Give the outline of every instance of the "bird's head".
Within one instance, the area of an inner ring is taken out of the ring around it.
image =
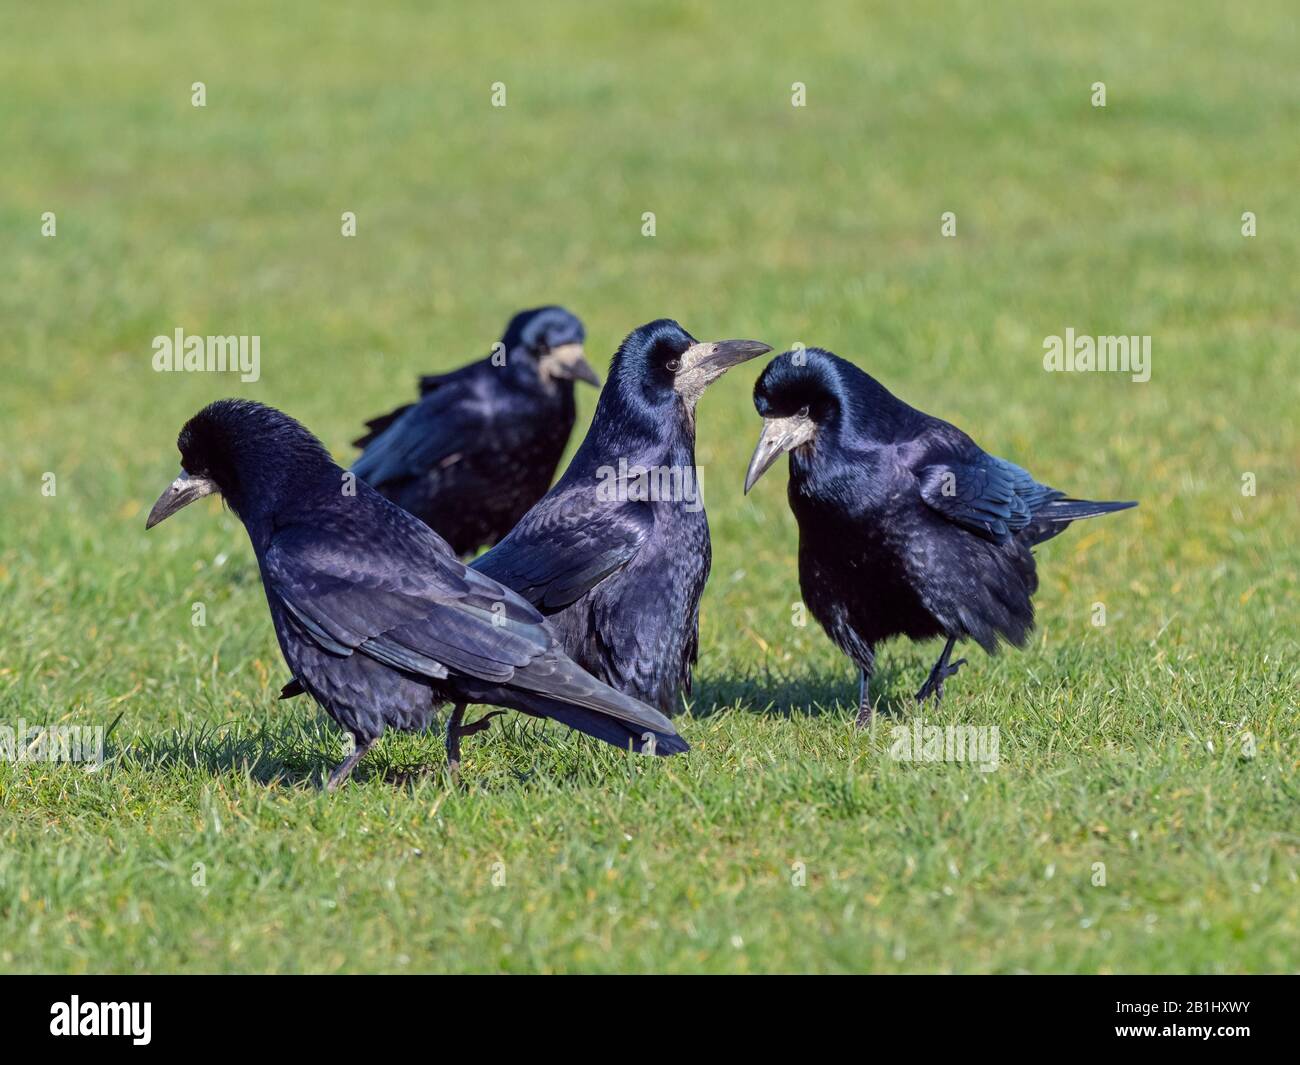
[[[839,366],[843,361],[824,349],[809,348],[788,351],[773,359],[765,368],[755,385],[754,403],[765,424],[747,471],[744,488],[746,494],[781,454],[802,449],[806,452],[814,447],[819,434],[833,430],[840,422],[849,401]]]
[[[527,360],[543,380],[582,381],[600,387],[600,378],[585,358],[584,350],[585,330],[581,321],[573,314],[559,306],[547,306],[519,312],[511,319],[501,341],[508,358]]]
[[[629,395],[640,396],[650,407],[659,407],[672,401],[680,401],[689,420],[693,419],[695,405],[707,386],[734,366],[772,350],[769,345],[751,340],[698,341],[674,320],[660,319],[638,328],[627,336],[614,358],[610,376],[617,379],[620,390]]]
[[[254,401],[229,399],[214,402],[197,413],[182,427],[176,443],[181,456],[181,473],[159,497],[146,520],[148,530],[190,503],[218,492],[240,517],[246,519],[255,506],[271,510],[289,493],[305,486],[320,474],[338,470],[321,442],[297,421],[278,410]]]

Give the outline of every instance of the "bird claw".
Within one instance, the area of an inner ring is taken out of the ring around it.
[[[934,695],[937,703],[942,699],[944,690],[944,681],[949,677],[954,676],[962,665],[966,664],[967,660],[963,658],[942,667],[938,664],[932,669],[927,679],[915,696],[917,703],[924,703],[930,695]]]
[[[465,707],[461,704],[456,706],[451,719],[448,724],[446,736],[446,747],[448,758],[448,768],[453,784],[460,785],[460,742],[462,738],[481,732],[490,726],[491,719],[504,713],[504,710],[491,711],[475,722],[468,724],[457,724],[462,719]]]
[[[502,710],[496,710],[488,713],[478,720],[470,724],[461,726],[457,731],[460,736],[467,736],[472,735],[484,730],[490,726],[491,719],[506,712]]]

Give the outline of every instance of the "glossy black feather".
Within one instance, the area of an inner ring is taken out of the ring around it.
[[[985,452],[957,427],[908,406],[851,363],[821,349],[809,349],[798,358],[791,352],[772,360],[755,385],[755,406],[769,419],[805,415],[816,425],[813,438],[790,452],[788,498],[799,525],[799,577],[805,603],[839,647],[870,675],[876,643],[892,636],[972,638],[991,653],[1001,639],[1019,646],[1034,624],[1032,596],[1038,584],[1031,546],[1063,531],[1071,521],[1136,505],[1074,500],[1036,480],[1021,467]]]
[[[515,315],[502,338],[500,352],[452,372],[420,378],[421,399],[366,422],[369,430],[354,443],[364,450],[352,467],[357,476],[437,531],[461,557],[496,542],[540,499],[552,482],[575,421],[574,381],[542,372],[540,359],[546,352],[562,345],[581,343],[585,335],[580,320],[560,307],[545,307]]]
[[[602,680],[670,714],[679,710],[679,691],[689,691],[698,645],[698,607],[711,565],[711,542],[704,508],[683,498],[642,500],[600,490],[623,470],[649,469],[687,471],[696,476],[694,413],[675,390],[665,365],[696,341],[674,321],[660,320],[630,333],[616,353],[589,432],[559,482],[497,546],[472,563],[472,567],[515,589],[550,618],[569,656]]]
[[[688,749],[665,717],[588,675],[565,655],[553,630],[528,602],[485,575],[462,566],[439,535],[363,483],[351,482],[307,430],[282,413],[256,403],[228,400],[207,407],[186,424],[179,441],[185,470],[213,479],[247,530],[258,561],[277,637],[294,678],[282,695],[303,688],[361,743],[376,737],[386,728],[427,728],[438,703],[486,703],[553,718],[619,746],[643,750],[650,734],[654,753],[671,754]]]

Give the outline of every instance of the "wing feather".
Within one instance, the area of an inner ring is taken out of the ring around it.
[[[1036,512],[1050,501],[1061,497],[1064,493],[1039,483],[1025,470],[1005,460],[981,452],[977,456],[936,462],[921,467],[917,472],[921,497],[926,504],[947,519],[995,542],[1001,542],[1028,526]]]
[[[500,543],[472,563],[472,568],[515,590],[544,614],[552,614],[568,606],[634,558],[654,530],[653,509],[643,502],[608,502],[598,499],[595,485],[557,489],[542,499]]]

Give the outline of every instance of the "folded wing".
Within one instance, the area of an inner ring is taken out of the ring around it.
[[[392,667],[433,679],[455,677],[502,686],[591,709],[639,728],[673,736],[676,731],[664,715],[594,679],[564,655],[545,620],[521,597],[447,555],[441,541],[414,519],[403,523],[401,546],[391,546],[394,537],[373,537],[362,551],[341,550],[337,540],[301,525],[279,530],[262,560],[268,588],[316,645],[333,655],[363,654]]]
[[[487,413],[479,403],[457,396],[454,390],[436,390],[419,402],[393,412],[368,424],[381,427],[361,439],[365,449],[352,466],[352,470],[360,479],[377,486],[421,476],[455,462],[468,442],[474,442],[483,431]]]
[[[1001,542],[1026,528],[1040,509],[1051,500],[1062,498],[1063,493],[1035,481],[1028,472],[1014,464],[986,453],[977,456],[930,463],[917,470],[921,496],[926,504],[947,519],[991,541]]]
[[[503,540],[471,564],[473,569],[518,592],[544,614],[552,614],[571,604],[612,573],[626,565],[650,537],[654,524],[652,508],[644,502],[622,502],[600,499],[598,483],[559,486],[535,505]]]

